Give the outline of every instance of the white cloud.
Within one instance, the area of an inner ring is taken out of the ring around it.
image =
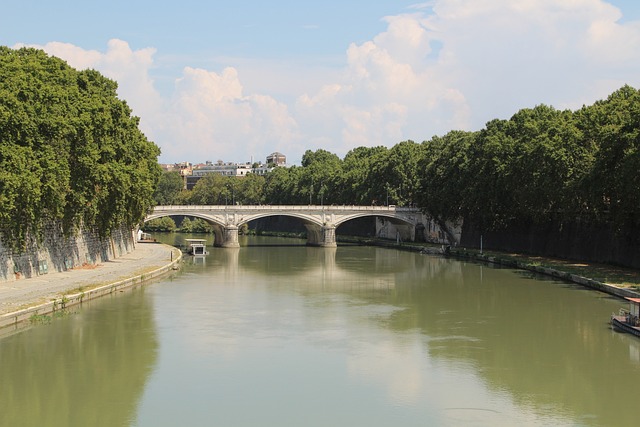
[[[350,149],[362,145],[391,145],[406,139],[424,140],[435,134],[452,128],[469,127],[469,111],[464,95],[451,86],[446,76],[438,78],[437,67],[429,57],[433,52],[434,34],[423,14],[418,13],[384,18],[388,25],[387,31],[360,45],[352,44],[347,51],[347,64],[342,81],[326,85],[317,95],[303,95],[298,100],[296,112],[309,119],[301,128],[315,130],[317,134],[325,134],[323,141],[336,141],[328,149],[343,155]],[[325,127],[313,123],[312,118],[322,117]],[[326,120],[329,115],[339,113],[339,120]]]
[[[110,40],[105,52],[86,50],[70,44],[52,42],[42,47],[48,52],[63,58],[76,68],[95,68],[119,82],[119,93],[141,118],[142,129],[163,149],[162,161],[203,160],[248,161],[250,156],[258,158],[276,150],[284,152],[292,162],[298,162],[305,149],[323,148],[341,155],[358,145],[392,145],[404,139],[424,140],[452,129],[477,130],[492,118],[507,118],[521,108],[543,103],[562,108],[575,108],[602,98],[625,83],[640,86],[640,22],[622,22],[620,10],[601,0],[437,0],[412,6],[409,13],[385,17],[386,30],[367,41],[346,47],[341,68],[298,60],[284,61],[241,59],[217,72],[184,65],[182,74],[176,77],[172,93],[160,93],[153,79],[155,49],[150,48],[134,50],[123,40]]]
[[[141,128],[149,138],[155,141],[162,149],[162,159],[169,162],[187,160],[196,162],[208,160],[247,161],[254,155],[260,158],[273,151],[289,146],[296,133],[296,123],[288,112],[287,106],[268,96],[257,94],[245,96],[236,69],[229,67],[219,74],[207,70],[185,67],[182,76],[176,79],[174,93],[161,95],[155,87],[149,71],[154,67],[153,57],[155,49],[148,48],[133,51],[125,41],[114,39],[109,41],[105,54],[92,50],[86,50],[70,44],[54,42],[39,47],[51,54],[63,58],[72,66],[79,69],[93,68],[119,83],[118,95],[127,101],[136,115],[141,116]]]
[[[496,1],[457,0],[453,1],[438,1],[434,7],[434,15],[429,17],[429,25],[434,28],[443,45],[441,53],[450,62],[441,64],[440,70],[455,78],[457,88],[466,96],[475,118],[472,123],[474,129],[483,123],[479,119],[488,120],[495,117],[507,117],[520,108],[532,106],[539,103],[579,106],[571,100],[588,98],[592,102],[625,83],[638,84],[638,37],[640,33],[637,23],[620,24],[620,10],[600,0],[577,0],[558,2],[554,0]]]
[[[165,133],[171,136],[170,141],[165,147],[171,157],[184,153],[196,154],[200,160],[248,161],[252,155],[259,156],[266,150],[274,150],[291,141],[296,134],[296,122],[290,115],[285,105],[268,96],[257,94],[245,96],[237,72],[234,68],[228,67],[220,74],[210,71],[186,67],[181,78],[177,80],[170,111],[171,122],[165,128]]]

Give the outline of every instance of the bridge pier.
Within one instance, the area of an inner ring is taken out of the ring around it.
[[[216,237],[214,242],[214,246],[228,248],[236,248],[240,247],[238,239],[238,226],[232,225],[228,225],[226,226],[220,226],[218,230],[216,230]]]
[[[307,229],[307,245],[311,246],[330,247],[337,247],[335,235],[336,226],[330,225],[326,225],[320,226],[313,224],[304,224]]]

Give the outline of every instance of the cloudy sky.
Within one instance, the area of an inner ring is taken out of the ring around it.
[[[80,69],[93,68],[118,82],[120,95],[140,118],[142,131],[162,148],[161,162],[220,160],[238,162],[262,160],[273,151],[282,151],[292,164],[298,164],[305,150],[322,148],[342,156],[357,146],[393,145],[407,139],[420,142],[453,129],[478,130],[493,118],[507,119],[519,109],[542,104],[574,109],[601,99],[626,83],[640,89],[640,3],[636,0],[434,0],[423,3],[399,0],[326,0],[322,2],[237,0],[211,1],[120,0],[97,2],[90,0],[10,0],[0,15],[0,44],[11,47],[36,46]]]

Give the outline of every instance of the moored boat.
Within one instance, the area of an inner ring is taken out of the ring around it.
[[[619,315],[613,314],[611,317],[611,324],[614,329],[624,332],[630,333],[636,336],[640,337],[640,298],[633,298],[627,297],[625,298],[629,303],[629,310],[621,309]]]
[[[201,255],[208,255],[208,251],[206,249],[206,239],[185,239],[187,246],[187,253],[190,255],[200,256]]]

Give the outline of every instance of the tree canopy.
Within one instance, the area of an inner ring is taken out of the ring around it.
[[[0,46],[0,232],[4,240],[15,247],[21,247],[29,237],[39,237],[44,223],[51,220],[59,221],[68,234],[82,225],[106,237],[118,226],[134,226],[142,220],[153,203],[153,194],[161,171],[157,162],[160,151],[138,128],[139,122],[126,103],[117,97],[117,84],[94,70],[77,71],[61,60],[36,49],[24,48],[16,50]]]
[[[481,131],[470,133],[452,132],[443,137],[435,137],[426,142],[425,156],[421,162],[421,189],[419,203],[426,211],[443,220],[464,219],[472,222],[482,229],[493,230],[520,223],[539,223],[554,219],[562,221],[595,221],[611,223],[618,230],[633,230],[640,226],[640,92],[625,85],[605,99],[575,111],[560,111],[545,105],[520,110],[508,120],[492,120]]]

